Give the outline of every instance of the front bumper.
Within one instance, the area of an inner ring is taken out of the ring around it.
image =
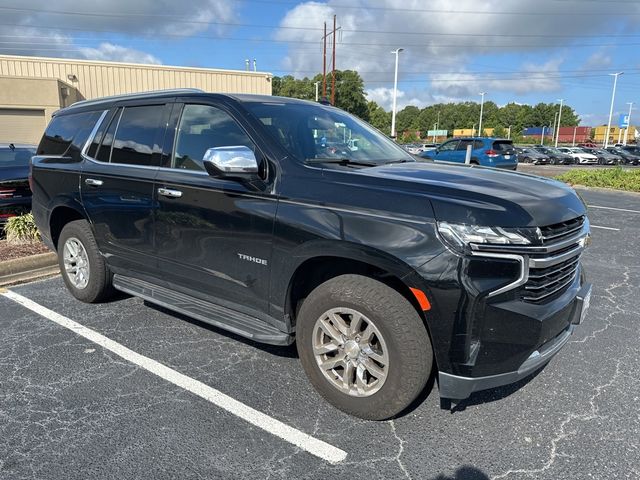
[[[592,288],[592,284],[584,284],[576,297],[570,316],[570,325],[558,335],[537,349],[524,361],[516,371],[481,377],[469,377],[459,376],[440,371],[438,379],[440,396],[444,398],[459,400],[466,399],[474,392],[506,385],[519,381],[547,364],[564,346],[568,341],[577,325],[581,323],[589,306]]]

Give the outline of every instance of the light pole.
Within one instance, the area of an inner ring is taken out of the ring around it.
[[[612,96],[610,110],[607,130],[605,136],[604,146],[605,150],[608,146],[609,140],[609,135],[611,127],[613,111],[618,77],[625,72],[619,72],[608,75],[614,76],[614,83],[612,92]]]
[[[554,117],[554,122],[552,132],[552,143],[554,142],[555,138],[555,133],[557,122],[558,112],[555,112]]]
[[[576,141],[577,127],[578,126],[574,127],[573,138],[572,146],[575,147]]]
[[[393,100],[392,113],[392,117],[391,134],[392,138],[396,138],[395,123],[396,115],[397,93],[398,64],[399,62],[399,53],[403,51],[402,47],[390,52],[395,54],[395,66],[394,83]]]
[[[434,130],[433,139],[433,143],[436,143],[436,133],[438,126],[437,122],[435,125],[434,123]]]
[[[482,129],[483,111],[484,97],[486,94],[486,92],[480,92],[479,95],[481,95],[481,106],[479,124],[478,132],[478,136],[482,136]]]
[[[541,140],[541,145],[544,146],[544,138],[546,126],[544,126],[542,127]]]
[[[476,124],[473,124],[472,133],[472,135],[470,136],[475,137],[476,129]]]
[[[512,139],[510,138],[511,136],[511,130],[512,126],[510,125],[509,124],[508,131],[508,140]]]
[[[316,82],[314,82],[315,88],[315,101],[318,102],[319,98],[319,86],[320,82],[318,81]]]
[[[631,115],[633,107],[634,102],[627,102],[629,106],[629,115],[627,121],[627,127],[625,130],[624,141],[624,145],[626,146],[627,145],[628,137],[628,132],[631,125]]]
[[[557,132],[555,140],[555,148],[559,147],[558,146],[560,128],[561,124],[561,120],[563,103],[564,99],[559,99],[560,103],[560,108],[558,113]]]

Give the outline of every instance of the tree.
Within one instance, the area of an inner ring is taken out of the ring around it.
[[[500,125],[498,125],[498,126],[494,128],[493,137],[501,138],[505,138],[507,137],[507,133],[505,129]]]
[[[388,136],[390,134],[391,120],[391,113],[387,112],[374,101],[371,101],[367,104],[369,116],[369,122],[376,128]]]

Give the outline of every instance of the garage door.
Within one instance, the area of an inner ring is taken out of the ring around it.
[[[44,110],[10,109],[0,109],[0,143],[23,143],[38,144],[46,126]]]

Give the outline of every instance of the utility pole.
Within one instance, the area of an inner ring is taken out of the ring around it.
[[[615,99],[616,90],[618,77],[624,73],[619,71],[618,73],[608,74],[614,77],[614,81],[611,102],[608,125],[605,138],[604,145],[605,150],[609,146],[609,136],[611,127],[613,111]]]
[[[332,65],[332,76],[331,97],[331,104],[335,106],[335,74],[336,52],[336,15],[334,15],[333,22],[333,42]]]
[[[563,103],[564,99],[559,99],[560,103],[560,109],[558,114],[558,118],[557,133],[555,141],[555,148],[557,148],[558,147],[559,135],[561,123],[561,119]]]
[[[483,111],[484,97],[486,94],[486,92],[480,92],[479,95],[481,95],[481,106],[480,115],[479,126],[478,130],[479,132],[478,136],[481,137],[482,135],[482,129]]]
[[[324,22],[324,26],[323,47],[323,89],[322,91],[323,99],[326,98],[326,43],[327,35],[326,22]]]
[[[634,103],[635,102],[627,102],[629,106],[629,115],[627,121],[627,127],[625,130],[624,141],[624,145],[626,146],[627,145],[628,137],[628,132],[631,125],[631,115]]]

